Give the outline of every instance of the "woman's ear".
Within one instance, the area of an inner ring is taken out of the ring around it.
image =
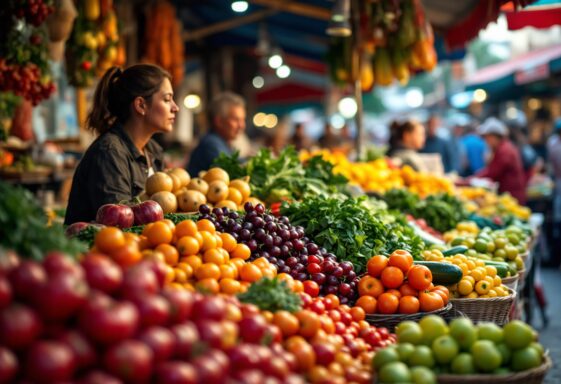
[[[139,96],[134,99],[133,104],[134,111],[140,115],[143,116],[146,114],[147,110],[147,105],[146,100],[142,97]]]

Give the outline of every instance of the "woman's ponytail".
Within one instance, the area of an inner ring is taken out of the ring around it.
[[[114,91],[115,85],[122,73],[121,69],[117,67],[111,67],[103,76],[97,86],[95,91],[92,109],[88,115],[86,121],[86,127],[100,135],[108,131],[115,121],[116,117],[111,114],[109,104],[112,95],[110,94]]]

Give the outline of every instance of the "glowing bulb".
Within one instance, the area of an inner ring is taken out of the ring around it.
[[[277,125],[278,121],[278,119],[276,115],[274,114],[268,114],[267,116],[266,114],[264,125],[265,127],[270,129],[275,127]]]
[[[417,108],[421,106],[422,106],[424,100],[424,96],[421,90],[416,88],[413,88],[408,90],[405,95],[405,101],[408,106],[412,108]]]
[[[345,119],[340,114],[336,113],[330,118],[330,123],[333,128],[338,130],[343,128],[345,124]]]
[[[356,115],[358,108],[356,101],[353,98],[349,97],[345,97],[339,101],[338,106],[339,113],[345,118],[350,119],[354,117]]]
[[[241,13],[247,11],[248,7],[248,2],[246,1],[233,1],[231,5],[231,7],[234,12]]]
[[[262,88],[264,85],[264,78],[261,76],[255,76],[252,81],[253,86],[258,89]]]
[[[282,56],[278,54],[273,54],[275,55],[270,56],[268,60],[268,64],[271,68],[276,69],[282,66],[283,62],[283,60]]]
[[[190,94],[185,97],[184,101],[184,105],[186,108],[191,110],[196,109],[201,105],[201,97],[195,94]]]
[[[473,96],[473,100],[478,103],[480,103],[484,102],[487,98],[487,93],[485,90],[481,89],[476,89],[474,92]]]
[[[258,113],[253,116],[253,124],[258,127],[264,126],[267,115],[265,113],[261,112]]]
[[[280,78],[287,78],[289,75],[290,77],[291,69],[287,65],[281,65],[276,71],[277,76]]]

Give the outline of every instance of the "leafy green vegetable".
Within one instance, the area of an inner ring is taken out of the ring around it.
[[[247,172],[245,168],[241,164],[241,160],[239,157],[239,151],[235,151],[232,155],[227,155],[226,153],[222,153],[214,160],[213,165],[215,167],[219,167],[225,170],[230,175],[230,179],[234,179],[241,178],[247,176]]]
[[[186,220],[190,220],[194,221],[198,220],[199,216],[198,214],[194,214],[176,213],[168,213],[164,215],[165,220],[166,219],[170,219],[173,223],[177,225],[180,222]]]
[[[75,257],[80,253],[86,251],[85,245],[77,240],[66,238],[62,225],[56,224],[49,226],[47,217],[43,209],[28,190],[10,185],[4,182],[0,181],[0,219],[0,245],[8,249],[12,249],[17,252],[20,257],[41,260],[48,251],[58,250]]]
[[[333,252],[339,260],[347,260],[353,263],[358,273],[363,271],[369,258],[376,254],[389,254],[397,249],[406,249],[414,256],[418,256],[423,248],[423,242],[406,223],[405,218],[399,215],[392,215],[373,204],[364,197],[343,199],[335,198],[312,197],[303,201],[290,204],[284,202],[281,208],[281,214],[286,215],[293,225],[300,225],[304,227],[307,235],[319,245]]]
[[[284,281],[281,281],[276,278],[271,279],[267,278],[264,278],[251,285],[246,292],[238,295],[239,301],[247,303],[251,303],[257,306],[262,310],[267,310],[273,312],[280,310],[286,310],[290,312],[294,312],[300,309],[302,304],[299,296],[290,290]]]

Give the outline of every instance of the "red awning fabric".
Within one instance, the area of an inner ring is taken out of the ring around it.
[[[269,88],[257,93],[256,100],[258,104],[279,103],[294,103],[316,101],[321,101],[325,96],[325,90],[310,86],[294,83],[283,83],[278,86]]]
[[[553,7],[535,8],[530,8],[526,10],[515,12],[510,11],[505,13],[507,20],[509,30],[517,30],[529,26],[540,29],[545,29],[555,25],[561,25],[561,5]]]
[[[545,64],[546,65],[551,61],[561,57],[561,45],[556,45],[527,53],[510,60],[483,68],[471,76],[466,81],[466,86],[471,86],[488,83],[510,75],[519,73],[524,74]]]
[[[495,21],[501,11],[501,7],[505,4],[510,2],[514,3],[516,9],[520,8],[535,2],[535,0],[489,0],[485,1],[479,1],[477,5],[467,17],[446,32],[445,37],[446,44],[449,49],[461,48],[469,41],[477,36],[480,30],[484,28],[491,22]]]

